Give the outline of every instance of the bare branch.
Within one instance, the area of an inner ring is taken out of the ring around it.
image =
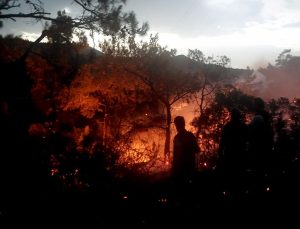
[[[149,80],[146,79],[148,78],[139,73],[135,71],[133,71],[125,67],[124,70],[131,74],[135,75],[136,76],[141,80],[148,86],[149,86],[152,91],[153,91],[156,96],[162,103],[167,104],[168,104],[168,101],[164,99],[162,95],[159,93],[157,91],[153,85]]]
[[[74,0],[74,2],[81,6],[83,9],[89,12],[97,17],[100,16],[94,12],[96,11],[90,9],[83,4],[79,1],[78,0]]]
[[[46,15],[50,15],[50,13],[30,13],[26,14],[22,13],[19,13],[15,14],[0,14],[0,19],[10,19],[15,20],[15,18],[34,18],[40,20],[42,19],[52,21],[56,21],[56,19],[49,17],[43,16]]]
[[[42,40],[48,35],[48,31],[46,30],[44,30],[40,36],[33,42],[31,44],[24,54],[23,54],[19,60],[24,61],[25,61],[29,54],[38,43],[40,43],[41,39]]]
[[[188,90],[186,90],[186,91],[182,93],[178,93],[172,100],[171,102],[170,100],[170,105],[172,105],[179,100],[184,98],[186,96],[192,92],[192,89]]]
[[[204,94],[202,95],[207,96],[211,94],[212,94],[212,92],[216,89],[216,85],[212,87],[211,90]]]
[[[8,10],[8,9],[20,7],[20,3],[18,4],[17,5],[15,1],[13,1],[10,5],[11,0],[7,0],[3,1],[0,5],[0,10]]]

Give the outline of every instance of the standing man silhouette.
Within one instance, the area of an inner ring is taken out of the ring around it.
[[[199,147],[196,140],[195,136],[190,132],[185,129],[185,121],[183,116],[177,116],[174,120],[175,125],[178,133],[174,138],[173,161],[172,168],[172,172],[174,177],[177,181],[180,180],[182,181],[191,177],[195,171],[196,166],[195,165],[195,156],[199,151]]]
[[[260,98],[255,98],[254,103],[255,115],[252,120],[248,127],[249,131],[249,164],[251,169],[255,172],[256,176],[256,187],[259,187],[269,181],[270,176],[272,172],[273,168],[274,157],[273,152],[273,135],[272,118],[269,112],[266,111],[264,101]]]
[[[226,123],[222,130],[219,148],[219,152],[220,168],[222,179],[224,183],[226,189],[231,189],[231,191],[237,191],[240,187],[245,167],[246,151],[246,146],[248,134],[247,126],[242,119],[242,115],[238,109],[233,108],[230,112],[231,116],[230,121]]]

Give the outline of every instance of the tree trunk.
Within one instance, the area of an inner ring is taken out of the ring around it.
[[[48,30],[43,30],[42,34],[33,42],[30,45],[23,55],[20,57],[19,61],[21,61],[25,62],[27,58],[30,53],[35,47],[37,45],[48,35]]]
[[[197,125],[196,139],[199,139],[200,131],[201,133],[202,120],[204,111],[203,110],[204,101],[205,97],[204,92],[206,84],[206,79],[203,87],[201,90],[201,94],[199,108],[199,119]]]
[[[165,156],[169,156],[170,154],[170,146],[171,130],[171,108],[170,104],[167,104],[166,107],[166,128],[165,143],[164,152]]]

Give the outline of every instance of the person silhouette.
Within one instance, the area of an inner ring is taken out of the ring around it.
[[[174,123],[176,127],[177,134],[174,138],[173,158],[172,168],[173,176],[177,179],[183,180],[181,179],[190,178],[194,174],[196,166],[195,165],[195,159],[196,155],[200,150],[195,137],[193,134],[185,129],[185,122],[184,117],[178,116],[174,118]]]
[[[272,149],[273,145],[273,133],[271,117],[270,113],[265,110],[265,105],[264,101],[260,98],[255,98],[254,101],[254,105],[255,115],[250,125],[251,128],[250,128],[253,132],[252,136],[254,141],[255,141],[260,139],[257,139],[260,138],[261,142],[254,142],[252,143],[257,144],[252,146],[258,147],[265,151],[265,152],[270,153]],[[257,133],[261,136],[258,137]]]
[[[219,153],[220,167],[221,175],[224,176],[225,186],[228,186],[228,188],[235,190],[237,189],[236,185],[242,183],[238,181],[243,173],[244,166],[246,154],[247,134],[247,126],[242,119],[242,116],[239,110],[234,108],[230,111],[231,117],[230,121],[225,124],[222,130],[220,142],[219,147]]]
[[[265,106],[264,101],[260,98],[256,98],[254,101],[254,107],[255,113],[253,118],[249,126],[249,155],[250,167],[255,173],[257,178],[257,182],[265,182],[265,177],[267,177],[269,173],[272,168],[272,161],[273,157],[272,153],[273,143],[273,131],[271,121],[271,115],[265,110]]]
[[[182,205],[183,204],[191,204],[193,201],[193,196],[195,196],[193,179],[195,174],[196,169],[195,162],[196,155],[200,150],[195,136],[190,132],[185,129],[185,122],[184,117],[180,116],[176,116],[174,120],[175,128],[176,126],[177,133],[173,140],[173,149],[172,174],[171,178],[173,184],[171,198],[173,197],[175,198],[176,204]]]

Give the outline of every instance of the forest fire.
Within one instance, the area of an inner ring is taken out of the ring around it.
[[[162,133],[159,129],[153,128],[155,129],[149,129],[145,131],[137,132],[130,140],[125,142],[118,147],[121,151],[121,155],[118,161],[119,165],[124,165],[125,167],[134,168],[147,173],[155,173],[169,169],[169,164],[165,163],[162,145],[164,144],[163,138],[161,138]]]
[[[145,163],[149,162],[151,160],[150,155],[147,155],[147,148],[144,144],[136,142],[133,142],[130,146],[127,152],[126,152],[122,155],[120,159],[121,163],[124,162],[128,164],[129,166],[134,164]]]
[[[12,223],[19,220],[24,228],[24,223],[41,225],[37,220],[53,224],[49,227],[65,226],[59,221],[65,220],[67,228],[78,226],[80,221],[88,228],[109,228],[119,224],[123,227],[170,227],[182,225],[188,229],[190,221],[199,225],[206,220],[211,224],[214,220],[205,217],[225,218],[235,216],[237,212],[252,217],[258,212],[264,218],[269,210],[281,215],[282,209],[297,209],[300,202],[300,105],[299,92],[300,56],[293,56],[290,49],[283,50],[273,64],[257,69],[237,68],[236,60],[215,53],[225,48],[223,40],[230,42],[231,48],[241,50],[241,44],[254,50],[255,42],[278,47],[289,44],[285,36],[298,37],[298,31],[291,33],[298,25],[299,13],[285,8],[278,16],[269,11],[285,7],[295,1],[270,7],[268,1],[253,1],[244,8],[244,1],[195,1],[189,16],[200,15],[199,21],[193,18],[189,26],[170,25],[174,23],[172,9],[179,13],[192,1],[176,1],[167,11],[168,1],[138,1],[137,9],[143,8],[147,11],[136,13],[146,16],[155,8],[156,29],[169,28],[161,36],[168,44],[189,45],[205,49],[205,39],[210,40],[210,46],[215,49],[209,57],[198,49],[190,49],[183,55],[182,47],[177,47],[180,53],[163,45],[158,34],[141,37],[150,32],[148,23],[139,23],[134,12],[125,11],[131,7],[123,0],[73,0],[70,6],[67,1],[18,0],[0,0],[0,27],[7,35],[0,35],[0,65],[1,73],[0,96],[0,129],[1,133],[0,174],[1,178],[0,221]],[[284,35],[277,34],[270,39],[258,42],[265,33],[269,34],[280,27],[284,29]],[[24,39],[29,18],[32,27],[32,41]],[[241,42],[243,36],[251,33],[257,37]],[[242,50],[239,59],[249,58]],[[276,38],[281,38],[280,45],[273,43]],[[253,32],[254,27],[260,31],[260,36]],[[261,15],[267,15],[262,24]],[[176,18],[189,18],[177,14]],[[93,220],[99,226],[91,226]],[[262,53],[261,45],[256,52]],[[211,25],[202,24],[211,20]],[[259,11],[259,18],[253,17]],[[184,4],[179,9],[177,4]],[[225,19],[224,23],[216,20]]]

